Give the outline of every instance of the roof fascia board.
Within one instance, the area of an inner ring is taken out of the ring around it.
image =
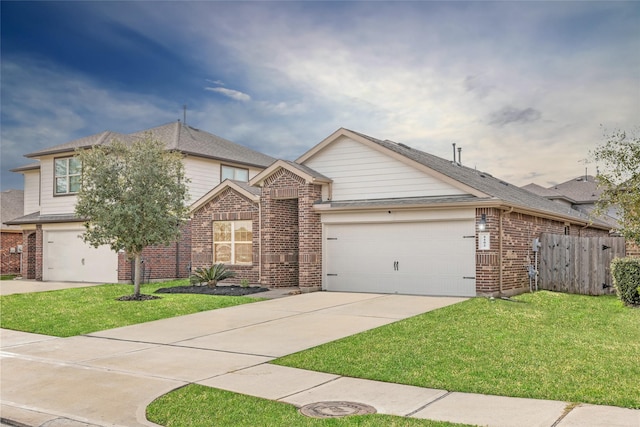
[[[306,183],[329,183],[332,181],[314,177],[302,170],[280,159],[275,162],[255,176],[248,183],[253,186],[260,185],[269,177],[275,173],[280,169],[284,169],[304,179]]]
[[[388,149],[346,129],[340,128],[335,132],[296,160],[297,163],[303,163],[334,142],[341,136],[345,136],[365,145],[366,146],[390,157],[446,183],[460,190],[477,197],[482,198],[487,198],[491,196],[446,175],[436,171],[422,164],[403,155]]]
[[[230,188],[251,201],[257,203],[261,197],[247,191],[232,181],[225,179],[222,183],[215,187],[192,204],[190,210],[190,214],[192,217],[194,213],[227,188]]]

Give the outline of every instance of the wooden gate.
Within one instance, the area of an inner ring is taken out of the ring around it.
[[[594,295],[600,295],[614,293],[612,278],[610,271],[611,261],[615,258],[625,256],[625,239],[620,237],[582,237],[542,233],[540,241],[539,288],[543,289],[575,294]]]

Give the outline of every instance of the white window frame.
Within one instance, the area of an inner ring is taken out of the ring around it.
[[[79,191],[71,191],[71,182],[72,178],[76,178],[81,179],[82,171],[82,167],[80,163],[78,173],[70,173],[70,164],[71,160],[75,160],[79,162],[78,158],[74,156],[70,156],[68,157],[54,158],[53,170],[54,178],[53,187],[54,195],[58,196],[61,195],[66,195],[77,194]],[[64,175],[58,175],[57,170],[57,165],[59,161],[65,161],[65,169],[66,171]],[[58,191],[58,179],[65,179],[65,191]]]
[[[253,225],[251,220],[239,220],[235,221],[212,221],[213,240],[212,244],[213,260],[214,263],[219,263],[239,265],[252,265],[253,261]],[[230,224],[230,240],[216,240],[216,224],[220,225],[225,224]],[[241,245],[249,245],[249,261],[238,261],[238,252],[237,248]],[[219,259],[217,255],[217,249],[218,245],[228,245],[230,254],[228,259]],[[243,226],[249,230],[251,234],[248,240],[243,240],[237,239],[238,229]]]
[[[241,168],[233,166],[225,165],[221,165],[221,181],[228,179],[245,182],[249,182],[249,170],[245,168]],[[243,177],[239,177],[240,174],[246,175],[246,179]]]

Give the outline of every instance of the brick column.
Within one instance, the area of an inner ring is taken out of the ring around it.
[[[309,292],[321,290],[322,282],[322,227],[320,218],[320,214],[313,210],[314,201],[321,200],[322,188],[320,185],[307,184],[300,187],[298,195],[299,241],[299,285],[302,292]]]

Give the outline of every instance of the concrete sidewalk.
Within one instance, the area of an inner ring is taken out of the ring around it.
[[[467,394],[343,377],[267,364],[272,359],[464,300],[460,298],[446,298],[320,292],[293,296],[157,321],[68,338],[57,338],[0,329],[2,352],[1,417],[30,426],[153,426],[145,417],[145,407],[157,397],[185,384],[196,383],[301,406],[312,402],[329,401],[353,401],[371,405],[380,413],[491,426],[640,426],[640,411],[621,408],[583,405],[574,408],[563,402]]]

